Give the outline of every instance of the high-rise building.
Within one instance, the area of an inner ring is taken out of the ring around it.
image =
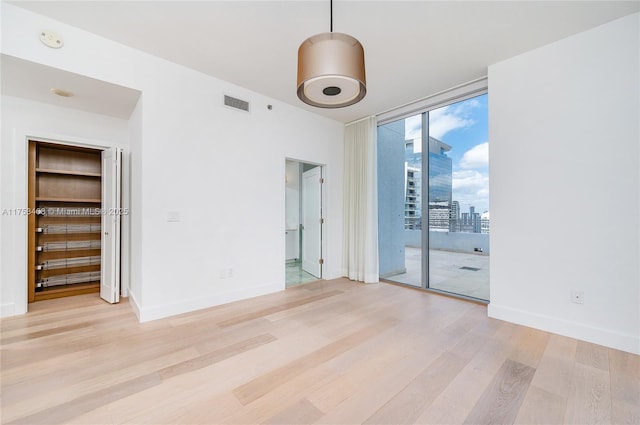
[[[420,168],[407,165],[405,167],[405,229],[417,230],[421,229],[421,175]]]
[[[428,204],[429,212],[429,229],[437,231],[449,231],[452,200],[452,159],[445,153],[451,150],[451,146],[433,137],[429,137],[429,150],[428,154],[429,164],[429,200]],[[405,229],[421,229],[421,189],[422,151],[419,139],[405,141],[406,174],[405,185]]]
[[[455,232],[459,231],[460,213],[460,209],[459,202],[454,200],[451,204],[449,215],[449,232]]]
[[[485,234],[489,234],[490,232],[490,216],[489,211],[486,211],[481,214],[481,233]]]
[[[470,205],[469,213],[462,213],[461,218],[457,231],[471,233],[481,233],[481,229],[482,223],[480,214],[475,212],[475,207]]]
[[[452,159],[445,153],[451,150],[451,146],[430,136],[429,141],[429,229],[432,231],[450,231],[450,213],[452,202]]]

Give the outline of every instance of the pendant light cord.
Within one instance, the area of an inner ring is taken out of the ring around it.
[[[333,32],[333,0],[330,0],[330,32]]]

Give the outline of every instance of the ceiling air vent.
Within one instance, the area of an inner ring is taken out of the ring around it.
[[[239,99],[226,95],[224,95],[224,104],[225,106],[244,111],[249,112],[249,102]]]

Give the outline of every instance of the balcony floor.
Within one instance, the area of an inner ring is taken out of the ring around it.
[[[429,264],[430,268],[429,283],[430,288],[467,296],[489,301],[489,255],[483,254],[465,253],[437,250],[429,250]],[[388,280],[419,287],[421,286],[421,249],[417,248],[405,247],[405,258],[406,272],[384,278]],[[462,267],[468,267],[479,270],[462,269]]]

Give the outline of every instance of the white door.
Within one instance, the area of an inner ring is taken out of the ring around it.
[[[322,168],[319,166],[303,173],[302,184],[302,252],[301,254],[303,270],[318,278],[322,277],[321,267],[322,249],[322,192],[321,188],[322,180]]]
[[[102,220],[100,297],[110,303],[119,303],[120,291],[120,236],[121,202],[121,149],[113,148],[102,151]]]

